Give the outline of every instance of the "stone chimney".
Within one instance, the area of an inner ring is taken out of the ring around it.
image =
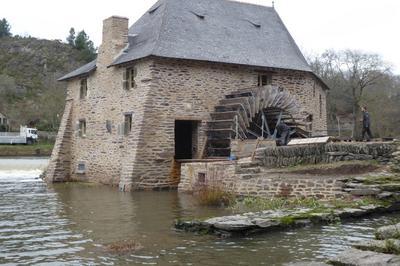
[[[111,64],[114,60],[121,52],[123,48],[127,45],[128,41],[128,18],[117,16],[111,16],[103,21],[103,25],[102,42],[99,48],[98,56],[97,61],[97,67],[102,66],[106,67]]]

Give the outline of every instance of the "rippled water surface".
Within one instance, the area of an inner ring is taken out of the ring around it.
[[[280,265],[287,262],[306,260],[324,260],[347,248],[356,241],[372,238],[374,229],[379,226],[392,223],[400,220],[400,215],[394,215],[329,226],[304,228],[291,231],[271,233],[244,239],[221,239],[211,236],[200,236],[174,231],[172,227],[174,219],[196,217],[205,217],[226,214],[224,210],[201,208],[195,204],[191,197],[173,192],[144,192],[122,193],[115,188],[104,186],[84,184],[60,184],[48,186],[38,178],[48,159],[0,159],[0,264],[18,265],[131,265],[135,264],[178,265]],[[144,247],[134,254],[114,254],[106,250],[104,246],[122,240],[134,240]]]

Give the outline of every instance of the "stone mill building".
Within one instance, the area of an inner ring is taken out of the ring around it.
[[[312,71],[274,8],[226,0],[160,0],[129,28],[127,18],[114,16],[104,20],[102,40],[97,59],[58,79],[68,83],[66,104],[58,135],[46,176],[49,182],[72,180],[92,181],[119,186],[121,190],[165,188],[176,187],[179,181],[179,159],[229,158],[232,139],[254,138],[260,135],[260,114],[275,117],[277,113],[296,129],[299,136],[310,135],[320,136],[326,134],[326,86]],[[276,121],[268,120],[262,132],[272,133]]]

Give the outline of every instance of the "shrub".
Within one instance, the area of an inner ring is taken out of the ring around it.
[[[214,206],[218,207],[223,206],[228,206],[234,203],[235,202],[235,198],[234,194],[219,186],[204,186],[197,192],[196,192],[195,196],[199,204],[205,206]]]

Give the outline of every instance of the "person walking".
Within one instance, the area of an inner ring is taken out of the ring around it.
[[[290,127],[283,122],[280,122],[277,127],[277,137],[278,137],[277,141],[277,145],[280,146],[285,146],[289,143],[290,139]]]
[[[363,116],[362,121],[362,127],[363,125],[362,132],[362,140],[364,140],[365,136],[366,133],[367,135],[367,141],[371,141],[369,140],[373,137],[372,136],[370,128],[371,124],[369,112],[368,112],[366,107],[364,106],[361,108]]]

